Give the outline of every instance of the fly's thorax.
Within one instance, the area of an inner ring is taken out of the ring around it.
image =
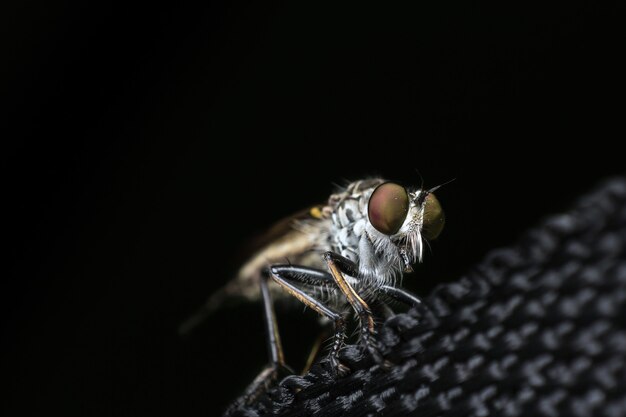
[[[330,230],[328,240],[332,250],[358,264],[361,277],[367,285],[373,286],[392,283],[402,268],[402,260],[398,248],[388,237],[381,234],[372,227],[368,218],[368,203],[372,193],[379,185],[383,184],[385,180],[376,178],[352,183],[347,186],[345,190],[332,196],[329,201],[332,212]]]
[[[332,210],[330,230],[328,238],[331,249],[335,252],[355,262],[359,262],[359,243],[362,237],[367,224],[367,203],[373,189],[383,181],[375,179],[354,182],[350,184],[342,191],[332,195],[329,200],[329,205]]]

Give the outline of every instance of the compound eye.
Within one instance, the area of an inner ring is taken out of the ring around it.
[[[422,234],[427,240],[431,240],[437,238],[443,229],[445,222],[445,216],[441,206],[434,194],[431,193],[426,196],[424,203]]]
[[[389,182],[380,185],[374,190],[369,200],[368,207],[368,214],[369,220],[373,227],[381,233],[388,235],[393,235],[397,233],[406,219],[409,209],[409,197],[405,188],[400,185]]]

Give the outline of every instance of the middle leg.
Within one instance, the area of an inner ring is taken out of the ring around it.
[[[319,314],[333,321],[334,325],[334,340],[329,357],[332,368],[339,375],[345,375],[350,369],[344,365],[339,361],[338,356],[339,351],[344,344],[346,337],[346,325],[343,316],[339,313],[328,307],[320,301],[296,286],[295,283],[322,286],[332,282],[332,278],[330,278],[326,272],[314,269],[292,265],[273,265],[270,269],[272,279],[290,294]]]

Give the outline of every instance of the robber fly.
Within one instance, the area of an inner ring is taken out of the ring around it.
[[[376,362],[384,363],[376,342],[374,317],[370,304],[382,294],[410,305],[418,304],[420,299],[397,286],[403,273],[412,271],[411,265],[421,261],[425,242],[437,237],[443,229],[445,219],[441,206],[433,193],[438,187],[429,190],[406,188],[399,184],[376,178],[353,182],[330,197],[326,204],[315,206],[273,227],[272,239],[264,245],[241,268],[234,279],[210,297],[204,308],[181,327],[183,333],[187,332],[210,313],[233,297],[251,300],[263,299],[271,363],[250,386],[244,397],[252,398],[286,367],[274,313],[272,299],[279,296],[291,295],[334,324],[334,340],[328,356],[332,369],[340,376],[350,370],[338,360],[338,354],[346,338],[345,316],[340,312],[349,304],[360,320],[360,339]]]

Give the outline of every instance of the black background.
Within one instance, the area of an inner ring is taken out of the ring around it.
[[[436,283],[457,279],[490,249],[510,243],[542,217],[566,208],[576,197],[607,176],[622,173],[624,77],[621,13],[613,6],[581,1],[533,5],[527,2],[460,2],[365,6],[295,2],[257,2],[253,4],[155,5],[72,2],[2,4],[2,97],[7,107],[2,116],[3,237],[8,246],[1,287],[2,346],[1,373],[8,383],[3,392],[3,415],[172,416],[216,415],[262,368],[266,356],[259,304],[221,311],[186,340],[177,336],[175,327],[236,271],[238,250],[246,239],[286,214],[326,198],[335,183],[374,174],[419,186],[421,173],[428,187],[457,178],[438,193],[449,218],[446,229],[407,285],[425,297]],[[296,310],[279,311],[289,361],[298,367],[317,331],[313,313]]]

